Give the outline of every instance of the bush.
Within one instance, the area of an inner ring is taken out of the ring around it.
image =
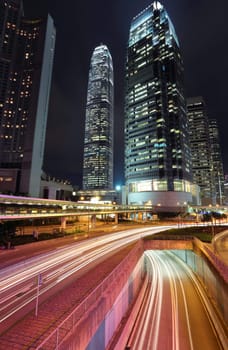
[[[213,237],[212,232],[212,227],[210,226],[205,227],[199,226],[197,227],[188,227],[171,229],[149,236],[148,235],[145,239],[151,240],[152,239],[188,239],[192,237],[196,237],[197,238],[204,242],[210,243]],[[225,230],[228,227],[224,226],[215,226],[213,227],[215,234]]]

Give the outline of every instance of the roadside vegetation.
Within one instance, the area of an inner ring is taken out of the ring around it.
[[[228,226],[216,225],[211,226],[207,225],[209,226],[203,226],[185,227],[181,227],[167,230],[150,236],[145,237],[145,240],[160,240],[158,239],[167,240],[173,240],[190,239],[194,237],[198,238],[199,239],[204,242],[210,243],[212,239],[216,234],[225,230],[228,229]]]
[[[93,229],[89,228],[87,223],[80,226],[76,223],[69,228],[63,230],[54,226],[52,230],[46,230],[49,232],[38,232],[35,225],[31,227],[30,233],[24,233],[23,227],[24,223],[23,222],[9,221],[4,223],[0,223],[0,249],[11,249],[16,246],[19,245],[64,237],[72,235],[77,235],[77,238],[81,239],[89,236],[93,237],[110,232],[112,231],[103,228],[93,231]],[[144,239],[190,239],[195,236],[204,242],[211,242],[214,235],[228,228],[228,226],[222,226],[218,223],[213,225],[209,223],[205,222],[205,226],[184,227],[182,222],[174,222],[179,225],[179,228],[170,229],[154,235],[149,236]],[[167,224],[167,219],[165,220],[152,221],[150,220],[142,222],[136,222],[132,220],[120,220],[119,225],[124,225],[127,230],[130,226],[137,227],[142,227],[145,225]],[[103,224],[107,224],[107,229],[110,223],[106,222]]]
[[[0,225],[0,249],[11,249],[16,246],[31,243],[63,237],[76,234],[80,236],[81,235],[85,235],[84,231],[78,228],[66,230],[62,230],[58,228],[53,229],[52,232],[38,232],[37,228],[31,226],[31,234],[25,233],[24,235],[23,230],[18,232],[18,222],[12,221],[11,223],[10,221]]]

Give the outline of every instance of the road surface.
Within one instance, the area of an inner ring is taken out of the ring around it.
[[[45,292],[49,297],[51,291],[56,292],[59,284],[74,275],[76,275],[91,264],[95,264],[103,258],[136,241],[143,236],[150,235],[169,228],[168,226],[158,226],[153,228],[133,229],[90,239],[63,247],[50,252],[44,253],[9,266],[5,267],[0,270],[0,334],[4,326],[4,322],[8,324],[10,317],[15,322],[23,315],[20,311],[24,308],[28,309],[29,304],[32,310],[36,298],[42,296],[44,301]]]
[[[209,315],[212,308],[206,297],[202,288],[195,276],[187,266],[172,253],[167,251],[147,251],[146,256],[147,269],[150,273],[150,284],[148,288],[134,327],[127,343],[126,349],[136,350],[141,349],[166,350],[215,350],[228,349],[228,343],[222,345],[218,338],[217,333]]]

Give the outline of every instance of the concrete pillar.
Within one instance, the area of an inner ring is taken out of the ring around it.
[[[94,213],[91,217],[91,227],[94,228],[96,227],[96,216]]]
[[[66,229],[66,224],[67,218],[65,217],[61,217],[61,229],[64,229],[62,230]]]
[[[136,213],[131,213],[130,216],[130,218],[131,216],[133,221],[137,220],[137,214]]]
[[[138,220],[142,221],[143,219],[143,214],[144,213],[140,212],[138,214]]]
[[[88,228],[88,232],[91,227],[91,216],[89,215],[87,216],[88,222],[87,220]]]

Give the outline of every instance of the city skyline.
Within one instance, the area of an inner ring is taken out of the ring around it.
[[[84,145],[83,162],[83,190],[111,190],[113,187],[113,99],[114,95],[113,68],[112,58],[106,45],[102,44],[94,49],[91,59],[89,74],[87,96],[86,109]]]
[[[41,19],[32,19],[23,17],[22,1],[10,2],[1,2],[1,17],[2,17],[0,38],[1,44],[0,52],[1,64],[0,68],[1,72],[0,92],[1,97],[0,106],[0,132],[1,136],[0,141],[0,188],[1,192],[17,193],[38,197],[40,194],[40,186],[44,151],[49,99],[55,43],[55,29],[52,18],[48,15]]]
[[[128,198],[128,204],[150,204],[170,206],[174,203],[181,203],[194,202],[192,195],[192,172],[189,139],[189,130],[184,92],[183,79],[184,68],[179,41],[175,31],[175,26],[166,9],[159,1],[154,1],[151,5],[144,9],[132,20],[131,24],[128,44],[126,70],[125,125],[125,173]]]
[[[108,8],[105,1],[100,1],[95,4],[91,1],[75,3],[72,1],[66,9],[54,1],[41,1],[37,4],[26,0],[24,6],[26,15],[43,15],[48,11],[53,17],[57,31],[56,50],[47,135],[44,167],[52,176],[69,178],[73,183],[81,185],[82,173],[83,135],[84,131],[86,94],[88,79],[89,61],[93,50],[100,42],[104,42],[109,48],[113,58],[114,70],[114,78],[116,83],[115,98],[115,146],[114,150],[115,158],[115,168],[114,172],[115,184],[123,182],[123,125],[124,71],[127,39],[131,20],[141,9],[150,5],[153,1],[145,1],[125,2],[117,1]],[[199,2],[190,8],[187,1],[176,0],[171,3],[166,0],[162,1],[170,16],[175,26],[183,52],[185,72],[185,85],[186,97],[202,95],[208,107],[209,117],[217,119],[221,135],[222,150],[225,172],[228,172],[226,151],[227,143],[225,131],[227,127],[225,107],[226,98],[222,70],[227,58],[227,49],[225,45],[227,34],[224,30],[225,26],[225,9],[228,8],[228,4],[222,1],[219,7],[210,2],[204,0]],[[73,11],[68,11],[69,7]]]
[[[203,204],[215,203],[214,184],[213,184],[215,180],[213,174],[211,147],[210,143],[209,134],[209,120],[207,114],[207,108],[204,101],[202,97],[198,96],[196,97],[191,97],[187,99],[187,109],[189,124],[191,147],[192,162],[193,178],[194,182],[200,186],[200,191],[202,205]]]

